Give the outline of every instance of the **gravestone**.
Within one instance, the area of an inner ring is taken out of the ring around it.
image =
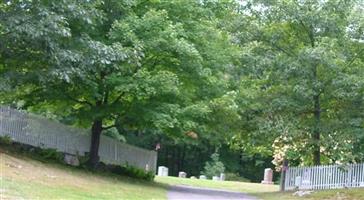
[[[190,179],[196,179],[196,177],[195,176],[191,176]]]
[[[205,175],[201,175],[200,174],[199,179],[206,180],[207,179]]]
[[[70,154],[67,154],[67,152],[64,156],[64,162],[70,165],[75,166],[79,166],[80,164],[78,157],[74,155]]]
[[[219,179],[221,178],[217,176],[213,176],[212,179],[212,180],[217,181],[221,180]]]
[[[273,184],[273,170],[270,168],[266,168],[264,172],[264,180],[260,182],[263,184]]]
[[[301,180],[302,180],[301,176],[297,176],[296,178],[295,176],[295,187],[300,188],[301,184]]]
[[[168,168],[164,166],[159,166],[158,169],[158,176],[168,176]]]
[[[179,171],[178,177],[181,178],[186,178],[186,174],[187,175],[185,172],[181,171],[180,173]]]
[[[220,179],[221,181],[225,181],[225,174],[223,173],[220,174]]]

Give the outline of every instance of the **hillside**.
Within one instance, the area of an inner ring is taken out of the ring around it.
[[[53,199],[56,197],[64,199],[166,199],[166,189],[162,184],[150,183],[133,179],[126,177],[120,177],[107,174],[103,175],[99,174],[94,174],[78,169],[61,165],[45,163],[25,157],[7,153],[0,150],[0,174],[1,178],[0,185],[0,189],[1,199]]]
[[[28,157],[12,153],[7,152],[0,148],[0,199],[100,199],[130,199],[134,200],[143,199],[167,199],[167,191],[168,185],[184,185],[229,190],[247,193],[258,197],[265,200],[332,200],[359,200],[364,199],[364,189],[339,190],[335,190],[316,192],[312,195],[301,198],[292,196],[292,192],[286,193],[275,192],[279,188],[276,186],[264,185],[253,183],[231,182],[232,181],[218,182],[209,180],[183,179],[172,177],[156,177],[156,182],[152,183],[115,175],[107,174],[97,174],[75,168],[53,163],[47,163],[32,159]]]

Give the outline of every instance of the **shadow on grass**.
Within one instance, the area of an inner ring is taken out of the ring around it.
[[[170,187],[168,184],[155,182],[154,180],[150,181],[139,179],[134,178],[123,175],[110,172],[103,169],[100,170],[96,169],[96,170],[88,168],[84,166],[79,166],[77,167],[66,164],[60,160],[54,159],[46,159],[40,155],[34,152],[35,147],[24,147],[24,145],[16,143],[8,144],[9,143],[4,143],[0,141],[0,153],[3,153],[19,159],[26,160],[33,160],[41,163],[44,165],[55,168],[72,173],[84,175],[91,175],[95,177],[99,177],[105,180],[114,181],[126,182],[129,184],[139,186],[155,187],[160,188],[167,191]]]

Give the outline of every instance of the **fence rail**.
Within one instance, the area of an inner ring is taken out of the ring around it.
[[[334,189],[343,188],[347,188],[364,187],[364,163],[362,164],[334,165],[319,166],[309,167],[291,167],[287,169],[286,173],[285,186],[285,190],[291,190],[296,189],[309,190]]]
[[[70,127],[60,123],[34,115],[9,108],[0,106],[0,136],[7,136],[11,137],[13,141],[42,148],[49,148],[56,149],[57,151],[75,155],[85,155],[85,153],[89,152],[90,144],[90,135],[87,130]],[[128,164],[139,168],[153,171],[156,172],[157,152],[147,150],[123,143],[102,135],[100,142],[99,151],[100,161],[101,161],[107,164]]]

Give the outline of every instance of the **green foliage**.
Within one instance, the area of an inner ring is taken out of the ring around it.
[[[364,160],[364,124],[363,107],[364,89],[363,2],[358,0],[340,1],[307,1],[281,0],[273,1],[251,0],[238,3],[234,1],[185,0],[157,1],[141,1],[137,0],[119,1],[112,0],[83,2],[74,0],[54,1],[10,1],[0,4],[0,96],[0,103],[54,116],[66,123],[89,128],[98,125],[95,129],[99,134],[104,133],[118,140],[135,140],[131,143],[143,143],[146,134],[150,137],[144,147],[153,148],[158,141],[178,146],[176,153],[191,151],[195,148],[204,152],[197,156],[208,154],[219,145],[229,145],[250,163],[247,170],[252,174],[266,165],[268,156],[273,156],[275,164],[279,167],[284,157],[289,159],[293,165],[306,164],[360,162]],[[256,178],[239,173],[252,180]],[[202,164],[195,168],[200,172]]]
[[[155,173],[151,171],[146,171],[142,169],[125,164],[125,165],[118,166],[113,169],[112,170],[113,173],[118,173],[116,174],[124,175],[130,177],[144,180],[151,181],[154,179],[155,175]]]
[[[364,159],[354,148],[361,148],[364,117],[360,111],[364,104],[361,100],[363,96],[363,55],[361,51],[364,47],[362,42],[357,39],[361,31],[356,28],[348,27],[362,27],[362,23],[353,12],[357,9],[362,7],[362,1],[310,1],[298,2],[291,0],[267,1],[253,0],[241,5],[242,13],[235,26],[236,38],[243,51],[242,57],[241,80],[239,100],[243,122],[240,133],[235,135],[233,142],[242,150],[275,155],[275,165],[280,165],[283,158],[287,158],[294,164],[307,164],[354,162]]]
[[[224,173],[225,169],[225,167],[223,163],[219,160],[219,156],[220,156],[218,152],[216,150],[211,156],[211,161],[206,162],[204,169],[203,174],[210,178],[211,178],[214,176],[220,176],[221,173]]]
[[[4,136],[0,137],[0,144],[7,150],[18,153],[29,155],[33,158],[44,162],[54,161],[59,163],[63,163],[64,155],[62,152],[58,152],[57,150],[53,149],[44,149],[28,145],[15,142],[12,141],[11,137],[7,136]]]
[[[49,161],[54,161],[58,162],[63,163],[64,155],[62,152],[58,152],[57,150],[53,149],[48,149],[34,148],[31,152],[37,156],[38,158],[39,159],[46,162]]]
[[[104,132],[104,135],[108,136],[112,138],[121,142],[126,142],[126,140],[124,136],[120,134],[119,133],[116,128],[112,128],[107,130]]]
[[[1,136],[0,139],[0,144],[7,145],[11,145],[12,144],[12,140],[10,136]]]
[[[137,0],[117,2],[112,0],[83,2],[68,0],[55,2],[41,1],[15,1],[5,5],[1,12],[5,18],[0,22],[0,26],[6,33],[1,34],[0,60],[1,78],[6,85],[1,101],[35,112],[55,114],[59,119],[68,123],[89,128],[101,122],[101,128],[96,128],[97,132],[116,126],[120,132],[150,129],[178,138],[192,131],[200,135],[210,135],[218,141],[223,138],[222,133],[231,135],[232,131],[223,122],[222,117],[235,122],[237,108],[233,103],[235,96],[230,87],[230,76],[224,72],[233,69],[237,61],[239,49],[232,43],[229,33],[221,26],[231,14],[228,8],[233,8],[234,2],[164,1],[152,1],[142,2]]]
[[[236,173],[225,173],[225,180],[227,181],[231,181],[246,182],[252,182],[248,179],[243,177]]]

